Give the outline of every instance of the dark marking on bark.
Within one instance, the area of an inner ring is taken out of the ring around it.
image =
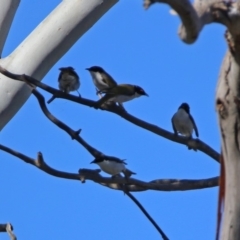
[[[228,79],[228,75],[231,69],[231,59],[229,59],[229,65],[225,72],[225,77],[224,77],[226,85],[227,85],[227,88],[226,93],[224,97],[227,103],[229,104],[228,96],[230,92],[230,89]],[[231,56],[228,57],[231,58]]]
[[[234,125],[234,132],[235,142],[238,150],[239,152],[239,147],[238,132],[238,120],[240,119],[237,119]]]
[[[223,119],[226,119],[228,115],[228,112],[224,103],[221,99],[217,99],[216,106],[218,112],[220,117]]]
[[[223,128],[221,122],[221,120],[219,125],[220,125],[221,136],[224,147],[224,149],[227,157],[227,155],[228,155],[226,143],[226,139]]]
[[[224,35],[228,45],[229,49],[229,51],[233,54],[234,54],[236,49],[235,50],[235,45],[233,40],[228,30],[227,29]]]
[[[235,96],[234,99],[234,101],[238,108],[240,108],[240,98]]]
[[[225,24],[230,25],[231,23],[231,19],[228,14],[230,10],[231,6],[231,3],[222,1],[220,1],[215,3],[209,8],[212,10],[210,10],[215,21],[218,22],[222,22],[224,18],[224,20]]]

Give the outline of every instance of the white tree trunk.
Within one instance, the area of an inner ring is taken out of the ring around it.
[[[222,144],[222,152],[224,160],[226,184],[225,190],[224,213],[221,238],[223,240],[240,240],[240,189],[240,144],[240,104],[235,102],[235,97],[240,97],[240,72],[239,63],[237,63],[235,58],[228,52],[223,62],[216,95],[216,102],[217,106],[219,123],[221,132]]]
[[[1,56],[4,45],[10,28],[12,22],[18,6],[20,1],[21,0],[1,0],[0,15],[0,56]]]
[[[94,23],[98,21],[100,17],[114,5],[119,0],[63,0],[53,12],[41,23],[39,25],[8,57],[0,60],[0,65],[4,67],[8,70],[14,73],[20,74],[24,73],[40,80],[44,77],[51,68],[71,47],[88,29],[92,27]],[[29,97],[30,93],[28,86],[20,82],[14,81],[0,75],[0,131],[17,112]],[[11,0],[5,0],[6,2]]]

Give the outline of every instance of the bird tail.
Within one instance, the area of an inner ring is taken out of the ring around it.
[[[132,176],[130,175],[134,175],[137,173],[130,171],[132,170],[130,170],[126,168],[123,172],[126,178],[130,178]]]

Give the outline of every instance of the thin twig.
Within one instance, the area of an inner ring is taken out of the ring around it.
[[[141,204],[132,194],[127,191],[124,191],[125,194],[135,203],[144,214],[147,218],[153,225],[160,234],[164,240],[169,240],[169,239],[161,229],[155,221],[145,209]]]

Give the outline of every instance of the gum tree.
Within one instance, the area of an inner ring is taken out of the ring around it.
[[[0,130],[6,125],[26,101],[32,93],[37,99],[40,107],[46,117],[80,144],[94,157],[104,157],[110,159],[117,156],[108,156],[84,140],[80,135],[81,130],[74,130],[57,118],[48,110],[43,97],[35,88],[36,86],[52,94],[57,98],[63,98],[89,107],[93,107],[94,101],[85,98],[81,98],[66,94],[41,82],[44,76],[51,68],[71,47],[101,16],[115,4],[118,0],[64,0],[10,55],[0,60],[0,87]],[[180,18],[182,23],[178,31],[180,39],[187,44],[194,44],[204,26],[211,23],[219,23],[225,25],[227,29],[224,37],[228,44],[228,50],[222,64],[219,77],[215,102],[218,115],[222,146],[222,180],[225,179],[225,183],[220,186],[225,189],[225,196],[221,196],[221,201],[224,201],[224,214],[220,239],[225,240],[238,240],[240,236],[240,194],[238,190],[239,174],[239,112],[240,101],[239,90],[239,58],[238,54],[239,42],[239,26],[240,6],[238,2],[211,0],[195,0],[193,4],[186,0],[144,0],[144,7],[147,8],[154,3],[164,3],[169,5]],[[218,177],[198,180],[177,180],[173,179],[165,180],[158,179],[146,182],[133,178],[128,179],[122,178],[112,178],[102,177],[98,170],[80,169],[78,174],[62,172],[52,168],[45,162],[41,153],[37,154],[37,159],[33,159],[1,144],[0,149],[9,153],[51,175],[67,179],[86,181],[90,180],[108,188],[123,191],[133,200],[158,231],[164,239],[169,239],[134,196],[130,192],[151,190],[160,191],[189,190],[218,186]],[[219,163],[221,155],[199,139],[188,139],[176,135],[148,122],[142,120],[121,109],[116,105],[103,105],[102,110],[108,111],[152,133],[177,143],[186,145],[196,150],[201,151]],[[19,0],[3,0],[2,7],[0,11],[0,53],[3,48],[15,13],[19,4]],[[1,231],[7,231],[12,239],[15,238],[10,224],[1,224]],[[28,61],[25,59],[34,59],[34,61]],[[41,46],[46,46],[43,51]],[[40,49],[36,54],[36,49]]]

